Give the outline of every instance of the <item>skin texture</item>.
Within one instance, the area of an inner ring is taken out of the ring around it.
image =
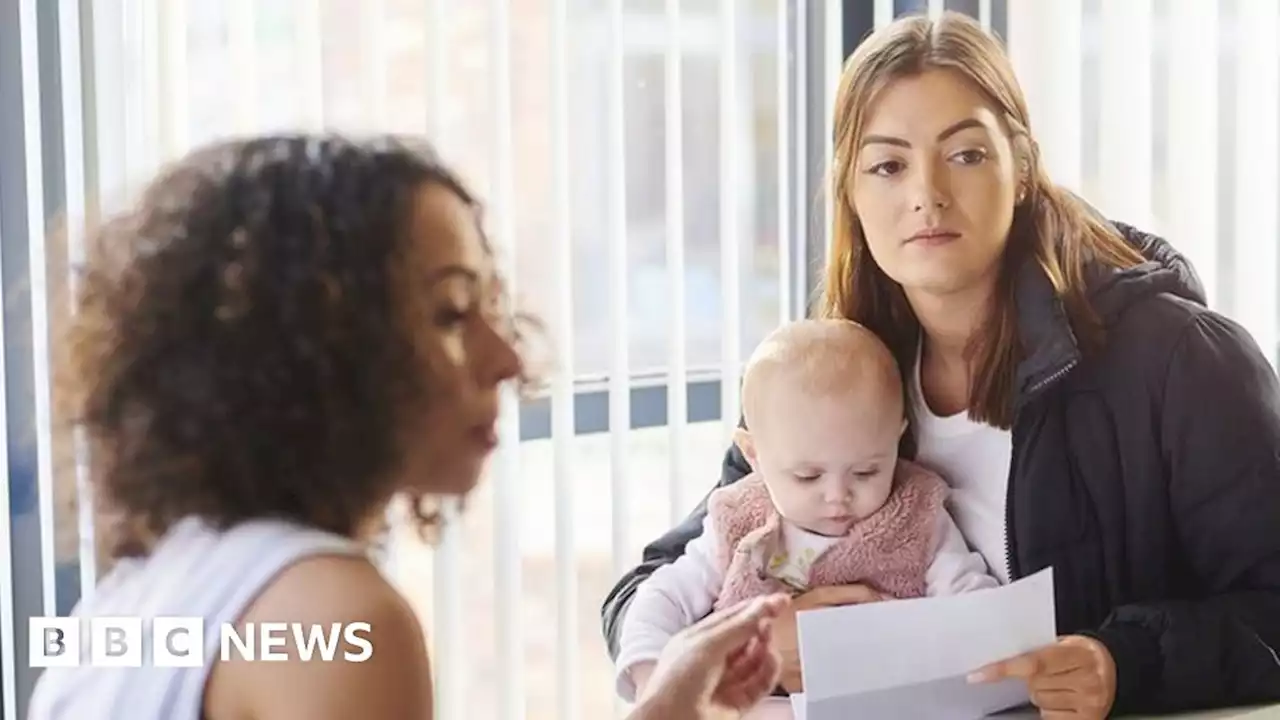
[[[926,401],[937,414],[952,415],[968,407],[971,371],[964,352],[971,336],[989,314],[1015,204],[1019,201],[1021,180],[1011,144],[992,107],[970,84],[953,71],[937,69],[891,82],[878,97],[867,119],[867,135],[884,141],[864,142],[858,153],[851,202],[865,232],[870,253],[886,274],[901,286],[925,333],[921,387]],[[1057,644],[985,669],[974,676],[977,681],[1019,678],[1027,682],[1044,717],[1103,718],[1115,698],[1115,668],[1103,644],[1086,637],[1066,637]],[[910,240],[917,232],[935,228],[952,231],[958,235],[934,241]]]

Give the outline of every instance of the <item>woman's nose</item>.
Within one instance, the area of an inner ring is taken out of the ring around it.
[[[949,202],[939,194],[932,197],[924,197],[918,198],[913,208],[914,211],[919,212],[929,208],[935,208],[939,210],[944,210],[949,206]]]
[[[478,360],[478,376],[482,383],[496,385],[520,375],[523,370],[522,360],[515,346],[515,332],[505,332],[490,324],[486,324],[486,332],[476,355]]]
[[[946,190],[943,186],[943,174],[930,168],[925,168],[920,170],[916,179],[913,210],[917,212],[929,210],[943,210],[949,207],[950,201]]]

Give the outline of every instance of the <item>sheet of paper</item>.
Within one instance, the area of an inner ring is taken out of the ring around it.
[[[1050,568],[1006,586],[949,597],[915,599],[806,611],[798,615],[798,638],[805,692],[801,701],[805,720],[832,720],[856,714],[860,719],[924,717],[962,720],[981,717],[1027,703],[1025,684],[1016,681],[991,685],[968,685],[964,676],[984,665],[1052,643],[1057,639],[1052,572]]]
[[[777,696],[772,696],[765,699],[741,715],[742,720],[795,720],[791,702],[787,697]]]
[[[790,695],[794,720],[806,720],[806,710],[805,697],[804,692]]]

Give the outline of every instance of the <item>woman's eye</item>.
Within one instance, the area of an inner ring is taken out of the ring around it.
[[[884,176],[890,176],[899,173],[903,169],[903,165],[900,161],[894,160],[888,160],[873,165],[867,170],[868,174]]]
[[[955,153],[952,157],[963,165],[975,165],[983,162],[986,158],[986,151],[979,149],[969,149]]]
[[[455,307],[443,307],[435,314],[435,324],[441,328],[448,329],[457,326],[466,320],[469,314],[466,310]]]

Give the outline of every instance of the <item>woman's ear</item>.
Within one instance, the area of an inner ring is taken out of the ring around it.
[[[754,471],[757,469],[757,453],[753,438],[750,432],[744,428],[740,427],[735,429],[733,437],[734,442],[750,465]]]

